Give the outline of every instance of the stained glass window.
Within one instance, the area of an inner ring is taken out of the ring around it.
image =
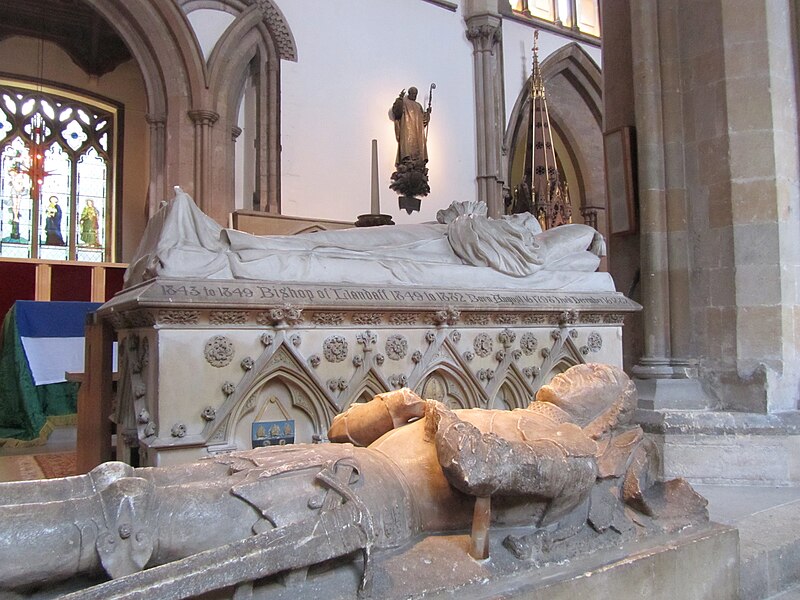
[[[113,237],[110,225],[113,221],[113,189],[118,110],[115,106],[69,92],[0,79],[0,202],[2,206],[0,225],[0,256],[57,260],[108,261],[113,259]]]

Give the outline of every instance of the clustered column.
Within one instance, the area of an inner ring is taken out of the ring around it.
[[[502,180],[500,173],[502,162],[502,138],[505,120],[503,106],[501,50],[501,20],[499,16],[485,14],[467,18],[467,38],[474,44],[474,78],[476,105],[478,199],[487,203],[490,216],[497,217],[503,213]]]
[[[195,181],[194,198],[203,212],[208,212],[209,204],[207,196],[210,190],[211,166],[211,129],[219,118],[219,114],[209,110],[192,110],[187,113],[194,124],[195,130],[194,158],[195,166]]]

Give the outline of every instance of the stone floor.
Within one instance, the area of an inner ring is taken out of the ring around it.
[[[709,500],[709,513],[712,520],[736,527],[740,536],[740,591],[742,600],[757,600],[777,598],[784,600],[800,600],[800,541],[800,488],[793,487],[725,486],[695,485],[696,490]]]
[[[741,600],[800,600],[800,487],[775,487],[696,485],[696,490],[708,499],[711,520],[739,528],[740,540],[741,580],[740,584]],[[22,448],[0,447],[0,455],[36,454],[46,452],[60,452],[74,450],[76,441],[75,428],[56,428],[45,446]]]

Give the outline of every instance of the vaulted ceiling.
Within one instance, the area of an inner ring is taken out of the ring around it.
[[[99,76],[114,70],[118,66],[131,58],[130,52],[121,39],[110,25],[88,5],[81,0],[0,0],[0,40],[16,35],[28,36],[52,42],[58,45],[71,57],[74,62],[90,75]]]

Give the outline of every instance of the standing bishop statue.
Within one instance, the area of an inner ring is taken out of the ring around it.
[[[409,87],[407,95],[403,89],[393,104],[390,113],[395,126],[395,132],[398,143],[398,150],[396,158],[396,171],[392,174],[390,188],[401,194],[398,206],[409,213],[420,208],[420,200],[417,196],[425,196],[431,191],[428,182],[428,170],[426,166],[428,159],[426,144],[427,140],[427,128],[432,110],[430,100],[426,110],[416,100],[418,93],[417,87]],[[432,83],[431,92],[436,87]]]

